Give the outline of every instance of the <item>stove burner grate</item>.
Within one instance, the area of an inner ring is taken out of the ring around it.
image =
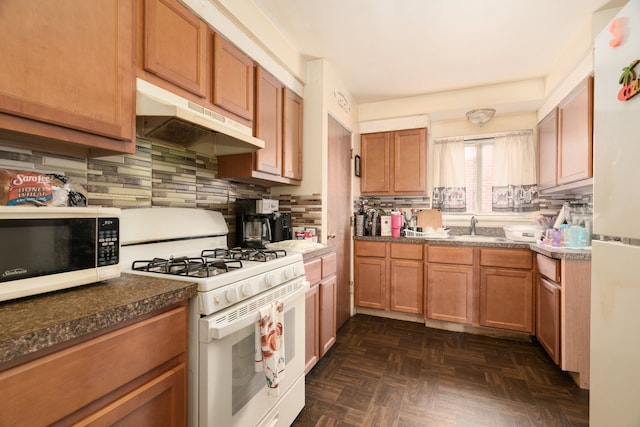
[[[247,248],[241,248],[238,247],[230,249],[206,249],[201,252],[201,256],[204,258],[218,258],[238,260],[249,261],[267,262],[278,258],[286,256],[286,250],[280,250],[259,249]]]
[[[185,276],[196,277],[210,277],[236,269],[242,268],[242,261],[234,259],[209,259],[202,257],[171,257],[170,259],[154,258],[151,260],[144,260],[134,261],[132,264],[132,270]]]

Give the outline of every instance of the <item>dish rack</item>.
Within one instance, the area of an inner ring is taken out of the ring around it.
[[[449,238],[449,230],[445,229],[434,230],[424,231],[421,232],[408,229],[405,229],[405,237],[428,238]]]

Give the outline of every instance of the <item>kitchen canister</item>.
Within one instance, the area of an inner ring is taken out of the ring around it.
[[[394,237],[400,237],[400,229],[401,229],[404,222],[404,217],[399,213],[401,212],[392,212],[391,219],[391,236]]]
[[[380,219],[380,228],[381,232],[380,235],[383,236],[390,236],[392,235],[392,231],[391,216],[381,216]]]
[[[355,228],[355,235],[358,236],[362,236],[364,235],[364,231],[365,215],[356,215]]]

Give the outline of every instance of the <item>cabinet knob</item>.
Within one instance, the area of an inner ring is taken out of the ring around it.
[[[331,239],[336,238],[336,234],[328,234],[327,237],[327,239]]]

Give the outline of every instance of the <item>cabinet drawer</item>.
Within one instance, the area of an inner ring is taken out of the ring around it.
[[[473,248],[467,247],[456,247],[434,246],[428,246],[428,261],[431,262],[453,264],[460,264],[473,265]]]
[[[416,260],[423,260],[423,244],[404,244],[390,243],[390,253],[391,258],[411,259]]]
[[[337,258],[336,253],[332,253],[321,258],[322,263],[322,278],[325,278],[336,273],[336,262]]]
[[[304,264],[305,274],[308,281],[312,284],[316,283],[320,281],[322,277],[322,260],[319,258],[308,262]]]
[[[537,264],[538,272],[542,275],[557,283],[560,283],[560,260],[555,259],[539,254],[536,255],[537,260]]]
[[[487,266],[509,268],[532,269],[532,253],[526,249],[481,249],[480,262],[480,266]]]
[[[362,241],[356,241],[354,250],[355,256],[376,257],[385,257],[386,251],[385,243],[378,242]]]

